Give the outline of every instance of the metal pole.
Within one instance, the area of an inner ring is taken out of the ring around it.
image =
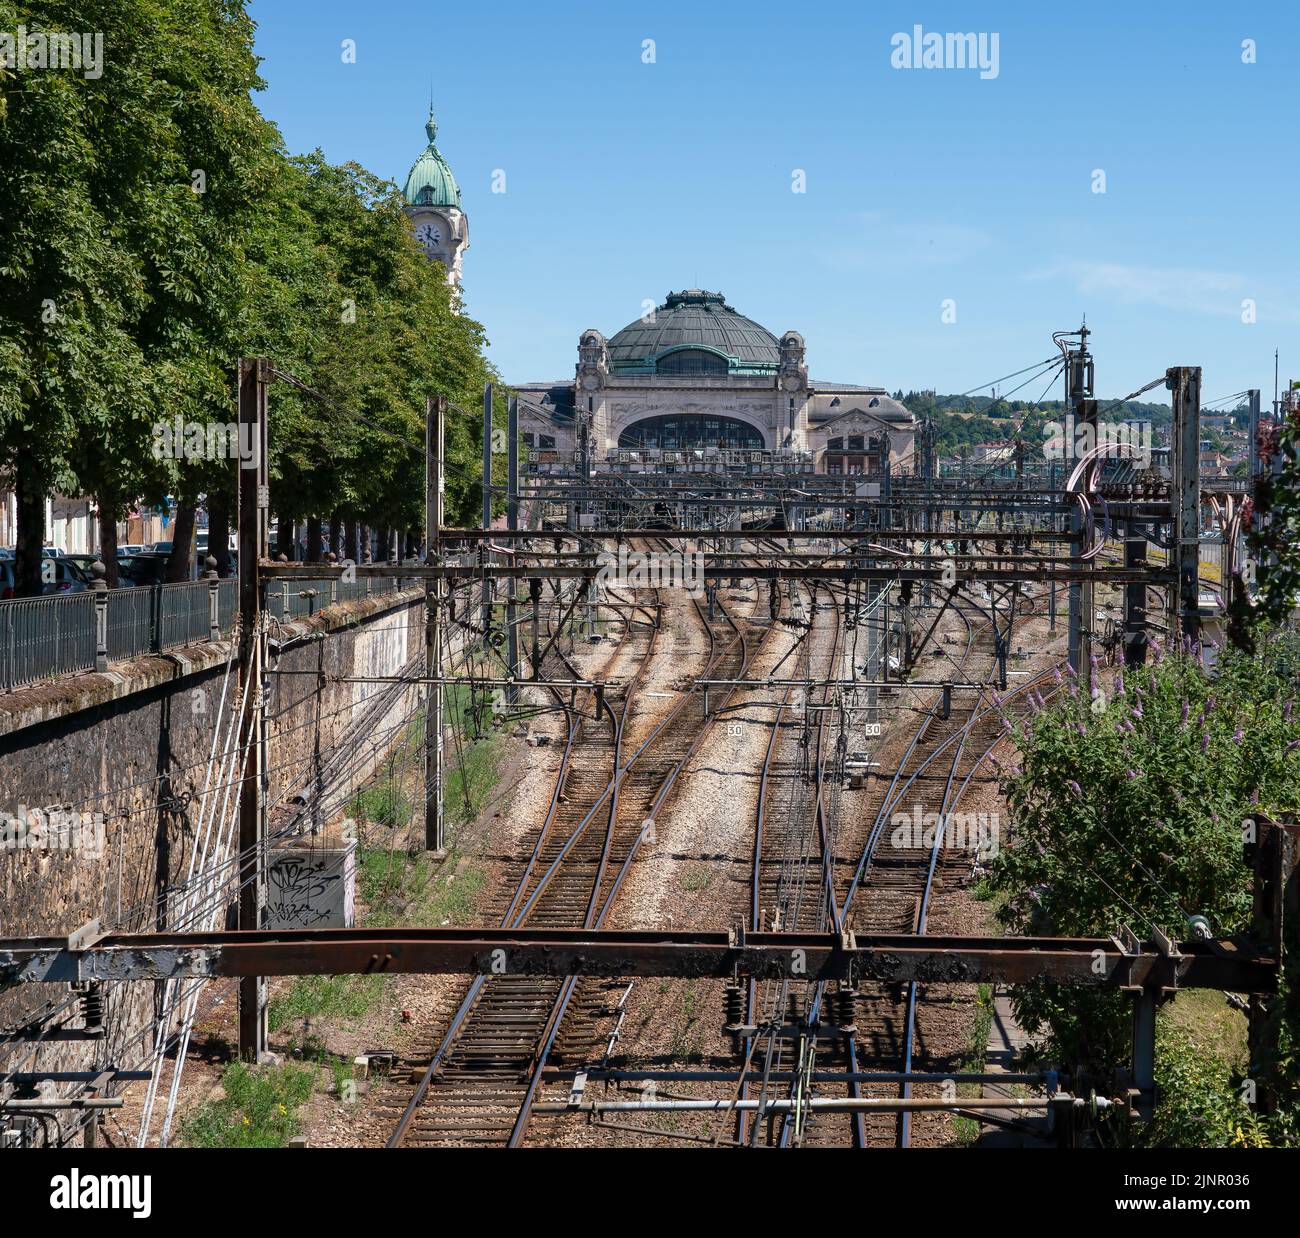
[[[1170,590],[1169,616],[1171,634],[1177,621],[1183,635],[1195,640],[1199,633],[1199,562],[1200,494],[1199,457],[1201,367],[1171,367],[1167,372],[1166,386],[1172,391],[1173,429],[1174,566],[1176,570],[1176,587]]]
[[[1055,586],[1049,586],[1048,599],[1049,633],[1054,635],[1057,627],[1057,591]],[[1049,489],[1052,493],[1054,501],[1056,497],[1056,461],[1052,460],[1049,464]],[[1051,526],[1054,531],[1060,526],[1058,516],[1054,511],[1050,518]]]
[[[1090,667],[1088,637],[1093,622],[1091,588],[1076,580],[1068,587],[1068,661],[1084,685],[1090,683]],[[1080,330],[1080,344],[1068,352],[1065,370],[1068,401],[1073,417],[1072,432],[1085,422],[1096,423],[1096,405],[1088,399],[1092,396],[1091,359],[1087,349],[1088,329],[1084,325]],[[1078,560],[1085,548],[1082,543],[1083,519],[1077,508],[1073,508],[1070,517],[1070,531],[1079,539],[1074,543],[1073,555]],[[1084,446],[1095,445],[1096,438],[1084,436]]]
[[[441,581],[433,577],[426,579],[426,672],[432,681],[426,701],[425,742],[425,846],[437,859],[445,856],[444,775],[444,752],[443,733],[444,699],[441,658]],[[444,522],[445,481],[445,427],[447,400],[443,395],[428,399],[426,406],[425,542],[428,562],[434,566],[442,562],[441,529]]]
[[[1146,614],[1146,584],[1139,582],[1126,585],[1124,591],[1124,664],[1129,667],[1142,666],[1146,660],[1147,633]],[[1125,542],[1125,568],[1145,568],[1147,564],[1146,553],[1147,545],[1145,536],[1129,527]]]
[[[483,401],[482,489],[482,528],[487,531],[492,525],[492,436],[493,384],[488,382],[484,384]],[[491,581],[485,578],[482,587],[482,625],[485,643],[491,627],[492,589]],[[485,556],[486,551],[480,550]]]
[[[1250,484],[1258,473],[1259,469],[1258,447],[1257,440],[1259,428],[1261,405],[1259,389],[1252,389],[1248,391],[1249,401],[1249,464],[1247,477],[1248,481],[1248,493],[1253,493]]]
[[[250,931],[260,929],[265,902],[266,774],[264,710],[265,640],[262,633],[259,564],[268,555],[269,489],[267,478],[266,399],[270,376],[270,363],[264,358],[242,358],[239,363],[238,410],[242,441],[254,444],[254,460],[238,462],[239,620],[238,665],[242,717],[239,740],[245,756],[239,790],[239,871],[238,927]],[[259,1062],[268,1047],[264,977],[242,977],[239,984],[239,1052],[241,1059]]]
[[[515,531],[518,527],[519,434],[517,397],[512,395],[508,399],[507,492],[507,527]],[[510,582],[506,612],[507,638],[507,657],[510,679],[518,678],[518,647],[514,582]],[[514,706],[518,699],[518,688],[512,684],[506,690],[507,705]]]

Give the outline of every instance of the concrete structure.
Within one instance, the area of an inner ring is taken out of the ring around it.
[[[78,813],[78,828],[47,831],[39,846],[14,844],[13,833],[0,829],[0,935],[66,934],[93,919],[126,931],[190,926],[175,901],[202,833],[200,814],[229,651],[224,643],[203,643],[0,695],[0,827],[22,810]],[[271,669],[298,673],[268,676],[275,724],[268,756],[268,799],[279,807],[275,829],[290,850],[311,851],[312,813],[289,828],[294,805],[311,797],[326,756],[345,746],[352,755],[343,785],[329,788],[327,803],[338,802],[382,764],[396,726],[409,716],[417,688],[381,682],[411,669],[423,643],[423,592],[409,591],[357,599],[315,617],[278,625]],[[151,987],[112,985],[104,998],[111,1032],[106,1038],[48,1046],[41,1061],[49,1069],[82,1070],[112,1062],[129,1067],[148,1049],[139,1032],[157,1017]],[[329,915],[350,915],[346,867],[282,873],[285,919],[306,885],[325,903],[325,880],[334,875]],[[18,1026],[47,1002],[66,998],[67,987],[36,985],[0,994],[0,1027]],[[203,917],[210,926],[224,924],[237,892],[229,870],[216,866],[219,890]],[[329,841],[316,848],[316,860],[325,861],[342,850]],[[316,687],[317,671],[329,680]]]
[[[574,380],[518,385],[523,433],[550,440],[560,453],[575,450],[581,418],[589,425],[596,466],[617,451],[689,450],[713,447],[775,451],[783,448],[814,453],[819,470],[844,473],[879,470],[887,450],[892,468],[910,468],[914,433],[913,415],[883,388],[811,380],[806,363],[804,337],[792,330],[779,337],[735,310],[719,292],[690,289],[668,294],[664,303],[608,338],[594,327],[580,334]]]
[[[459,188],[449,166],[435,144],[437,127],[431,105],[425,128],[429,143],[412,166],[403,188],[406,210],[417,240],[429,258],[442,263],[446,269],[448,283],[457,288],[461,286],[463,256],[469,245],[467,217],[461,209]]]
[[[271,848],[267,864],[267,927],[271,929],[350,928],[355,926],[356,844],[354,840],[344,847],[275,846]]]

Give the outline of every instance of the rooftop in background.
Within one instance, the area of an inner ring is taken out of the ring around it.
[[[460,207],[460,190],[449,166],[438,150],[435,141],[437,127],[431,104],[425,128],[429,143],[417,159],[408,174],[402,193],[408,205],[445,206]]]
[[[658,363],[660,358],[678,351],[703,352],[717,358],[719,372],[746,374],[776,374],[780,364],[780,347],[775,335],[726,304],[723,294],[694,288],[668,294],[664,303],[647,316],[628,324],[608,341],[610,373],[665,373]]]

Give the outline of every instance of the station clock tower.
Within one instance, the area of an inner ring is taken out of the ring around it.
[[[403,189],[406,211],[417,240],[430,260],[440,262],[445,266],[447,282],[459,290],[461,284],[463,256],[469,245],[467,218],[461,208],[459,188],[449,166],[435,145],[437,127],[431,105],[425,128],[428,140],[426,147],[412,166]]]

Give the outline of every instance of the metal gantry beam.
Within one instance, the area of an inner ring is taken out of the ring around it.
[[[70,949],[64,938],[11,939],[0,946],[0,988],[22,983],[371,973],[633,977],[662,976],[786,978],[804,980],[867,980],[884,983],[1019,983],[1039,976],[1078,986],[1105,984],[1170,993],[1180,988],[1205,987],[1266,994],[1277,989],[1277,955],[1232,941],[1127,943],[1113,938],[1031,938],[813,933],[765,933],[530,929],[424,929],[401,927],[280,931],[133,934],[110,935],[83,949]]]

